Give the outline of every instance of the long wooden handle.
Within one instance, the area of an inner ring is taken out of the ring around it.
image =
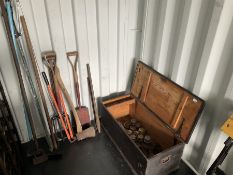
[[[67,57],[74,56],[78,57],[78,51],[70,51],[72,52],[68,52],[66,53]]]
[[[96,123],[98,132],[100,133],[101,131],[101,129],[99,117],[97,108],[96,101],[94,94],[94,92],[93,88],[91,75],[90,68],[89,64],[85,65],[87,66],[88,78],[87,78],[89,90],[92,104],[93,110],[93,111],[95,118]]]
[[[72,68],[73,77],[74,81],[74,87],[77,98],[78,107],[81,108],[80,91],[79,88],[79,83],[76,67],[77,65],[72,63],[72,62],[69,56],[68,57],[68,53],[67,52],[67,57],[70,64]],[[75,64],[77,60],[77,56],[75,59]]]
[[[76,111],[73,103],[66,88],[65,87],[65,86],[60,76],[60,72],[58,67],[56,65],[55,68],[55,78],[56,78],[61,89],[71,109],[75,119],[77,129],[77,133],[78,133],[82,132],[82,128],[81,123],[79,119],[78,115]]]
[[[37,66],[36,58],[34,52],[30,37],[27,26],[26,21],[24,17],[25,16],[21,16],[20,18],[25,37],[29,52],[30,57],[32,64],[36,79],[37,84],[41,98],[45,113],[45,114],[49,128],[51,136],[52,144],[53,142],[54,149],[56,149],[58,148],[55,136],[55,133],[53,131],[52,122],[50,118],[46,102],[42,86],[40,79],[39,72],[39,68]]]
[[[42,58],[48,60],[46,61],[54,60],[54,58],[56,62],[56,53],[53,51],[44,51],[46,52],[42,52]]]

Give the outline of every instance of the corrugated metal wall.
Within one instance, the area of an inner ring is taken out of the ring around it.
[[[33,0],[21,0],[24,14],[26,18],[40,69],[45,70],[40,57],[42,51],[55,50],[57,54],[58,64],[62,72],[62,76],[71,95],[73,96],[71,69],[65,55],[66,51],[78,50],[80,54],[80,60],[79,71],[81,75],[83,102],[89,106],[89,101],[86,80],[86,63],[90,63],[96,96],[103,96],[115,92],[125,90],[130,83],[130,77],[135,58],[139,57],[157,70],[196,94],[206,100],[206,107],[190,141],[186,147],[183,158],[189,162],[202,175],[209,165],[216,157],[222,148],[225,135],[220,133],[219,128],[233,110],[232,102],[233,98],[233,78],[232,73],[233,57],[233,25],[232,21],[233,13],[233,0],[227,0],[118,0],[43,0],[39,1]],[[0,39],[1,69],[14,110],[17,111],[17,117],[22,134],[22,140],[27,141],[27,134],[20,94],[18,90],[17,80],[10,56],[10,53],[5,35]],[[223,167],[228,174],[232,174],[233,170],[229,162],[232,162],[233,154],[231,154]],[[1,20],[0,32],[5,33]],[[38,127],[38,133],[43,132]]]
[[[57,55],[57,64],[60,69],[64,82],[69,92],[75,101],[71,66],[68,61],[66,56],[66,52],[77,50],[79,51],[80,59],[78,67],[79,69],[81,84],[82,100],[83,104],[89,106],[89,98],[87,84],[87,79],[86,64],[90,63],[95,93],[96,96],[104,96],[114,92],[123,91],[128,84],[129,74],[132,63],[135,57],[140,57],[140,48],[142,24],[144,5],[144,1],[138,0],[122,0],[118,1],[114,0],[57,0],[44,0],[40,1],[30,0],[20,0],[19,9],[21,5],[27,24],[40,70],[47,70],[46,66],[42,63],[41,54],[44,51],[54,50]],[[1,59],[1,68],[4,79],[10,95],[13,99],[13,105],[18,115],[18,122],[21,129],[21,137],[23,142],[28,141],[28,135],[20,93],[18,91],[17,79],[13,64],[11,59],[6,37],[5,34],[1,40]],[[36,127],[38,135],[43,135],[43,131],[39,123]],[[2,21],[1,19],[1,33],[5,33]],[[39,121],[35,118],[37,124]]]
[[[143,30],[142,49],[141,56],[144,61],[151,65],[156,69],[176,82],[192,91],[199,96],[206,100],[206,107],[189,143],[186,147],[183,158],[193,165],[196,170],[203,175],[210,162],[212,162],[223,147],[223,143],[226,136],[220,133],[219,128],[229,116],[233,110],[232,102],[233,98],[233,78],[232,74],[233,58],[233,24],[232,20],[233,14],[233,1],[231,0],[172,0],[148,0],[145,5],[144,22]],[[230,165],[233,153],[228,158],[228,164],[223,164],[227,174],[233,174],[233,170]]]

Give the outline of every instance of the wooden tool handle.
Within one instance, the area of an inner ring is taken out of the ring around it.
[[[78,51],[70,51],[72,52],[68,52],[66,53],[67,57],[74,56],[78,57],[79,53],[78,55]]]
[[[63,82],[60,76],[60,72],[58,67],[56,65],[55,67],[55,78],[56,78],[61,89],[71,109],[75,119],[77,129],[77,133],[78,133],[82,132],[82,128],[78,115],[76,111],[73,103],[70,97],[68,92],[65,87]]]
[[[42,57],[47,60],[56,60],[56,53],[53,51],[44,51],[46,52],[42,52]]]
[[[85,65],[87,66],[88,78],[87,78],[89,90],[92,103],[93,112],[94,114],[96,123],[97,129],[99,133],[101,132],[101,128],[100,123],[98,111],[96,103],[96,98],[95,100],[94,92],[93,88],[91,75],[90,68],[89,64]]]
[[[67,55],[68,61],[69,61],[72,68],[73,77],[74,83],[74,87],[77,98],[77,103],[79,104],[77,104],[80,109],[81,107],[80,93],[79,88],[79,82],[76,68],[77,64],[77,56],[75,59],[75,64],[73,64],[69,57],[68,52]]]

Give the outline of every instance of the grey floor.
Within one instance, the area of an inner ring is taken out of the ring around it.
[[[24,175],[129,175],[133,174],[128,166],[124,160],[114,146],[105,133],[104,132],[92,139],[84,140],[83,141],[70,144],[69,143],[65,143],[61,146],[60,150],[62,150],[62,158],[48,161],[39,165],[33,166],[29,158],[25,158],[24,163]],[[179,170],[170,175],[195,175],[182,161]],[[25,151],[28,150],[28,146],[24,145]]]

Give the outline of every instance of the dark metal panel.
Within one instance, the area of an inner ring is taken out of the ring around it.
[[[167,150],[165,150],[162,152],[151,158],[148,162],[146,173],[146,175],[163,175],[168,174],[178,169],[182,155],[184,147],[184,143],[181,143],[172,147]]]
[[[122,152],[128,160],[128,163],[129,161],[131,165],[138,174],[145,174],[146,167],[147,165],[147,161],[145,157],[142,154],[136,147],[116,122],[111,116],[111,115],[101,103],[101,117],[102,115],[101,121],[104,126],[106,130],[111,136],[113,140],[117,143],[117,145]]]

